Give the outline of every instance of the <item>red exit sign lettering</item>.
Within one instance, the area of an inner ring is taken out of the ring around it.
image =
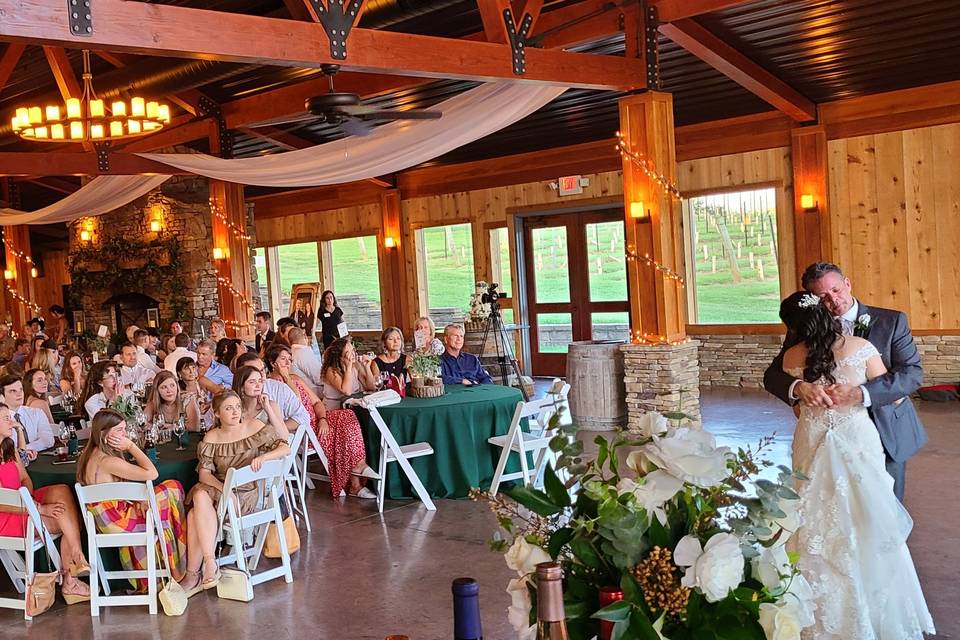
[[[558,195],[563,196],[581,194],[583,193],[583,188],[589,181],[584,179],[579,175],[574,175],[572,176],[563,176],[558,179]]]

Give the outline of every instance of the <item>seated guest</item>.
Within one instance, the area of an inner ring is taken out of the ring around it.
[[[9,375],[0,378],[0,394],[2,394],[2,402],[8,407],[15,422],[23,427],[23,435],[25,442],[20,441],[15,432],[14,441],[20,449],[24,449],[30,460],[34,460],[39,452],[54,447],[54,435],[51,423],[42,410],[24,406],[25,393],[20,377]]]
[[[176,367],[176,374],[181,392],[181,397],[184,402],[196,402],[198,406],[202,425],[208,426],[212,424],[211,401],[210,395],[199,386],[199,370],[195,361],[187,356],[179,360]]]
[[[282,381],[271,378],[265,377],[263,383],[263,393],[271,400],[277,403],[288,431],[294,433],[300,425],[311,427],[311,421],[306,409],[299,397],[287,384]],[[253,368],[265,375],[266,368],[262,359],[252,352],[248,352],[239,356],[236,361],[236,369],[247,366]]]
[[[10,326],[6,323],[0,323],[0,363],[5,363],[11,359],[16,349],[16,340],[10,333]]]
[[[156,375],[154,371],[143,366],[138,360],[138,348],[132,343],[129,342],[122,345],[120,351],[120,382],[123,387],[127,389],[132,389],[137,386],[144,386],[151,382]]]
[[[31,346],[28,358],[24,365],[30,368],[39,368],[33,366],[34,359],[43,352],[43,344],[48,339],[44,334],[34,335],[31,341]]]
[[[255,314],[255,326],[256,330],[255,349],[259,355],[265,351],[264,346],[272,342],[275,334],[272,328],[272,322],[271,313],[264,311],[260,311]]]
[[[213,318],[210,323],[210,333],[209,338],[215,343],[220,343],[218,342],[226,337],[225,324],[223,320],[218,318]]]
[[[182,323],[178,320],[174,320],[169,323],[168,329],[169,333],[175,336],[183,333],[183,327]]]
[[[34,317],[27,321],[24,333],[27,338],[32,339],[38,336],[42,336],[46,337],[44,332],[45,322],[42,318]]]
[[[301,328],[292,328],[288,334],[293,359],[291,371],[302,379],[312,392],[318,396],[322,395],[322,387],[321,360],[313,351],[309,344],[308,337]]]
[[[286,439],[289,435],[289,431],[280,411],[278,404],[265,395],[263,391],[265,377],[261,371],[254,367],[246,366],[237,369],[234,376],[233,389],[241,399],[244,420],[256,420],[275,429],[279,437]]]
[[[80,518],[72,490],[64,484],[51,485],[34,490],[32,481],[18,455],[16,440],[26,436],[16,436],[16,430],[24,431],[16,423],[9,408],[0,402],[0,488],[14,490],[26,487],[36,503],[44,526],[52,535],[61,534],[59,551],[63,561],[61,572],[62,585],[61,590],[67,605],[89,600],[90,594],[88,585],[79,580],[77,576],[88,575],[90,568],[81,548]],[[21,512],[0,511],[0,536],[21,538],[25,536],[27,515],[25,511]]]
[[[448,324],[444,330],[445,351],[441,356],[441,376],[444,384],[461,384],[465,385],[480,384],[489,384],[493,382],[491,377],[482,367],[478,357],[462,351],[464,339],[464,327],[459,324]]]
[[[222,338],[217,342],[215,356],[216,360],[230,369],[234,369],[237,356],[247,351],[247,347],[241,340],[232,338]]]
[[[436,331],[435,324],[431,318],[427,316],[423,316],[418,318],[414,325],[415,349],[418,353],[439,355],[444,352],[444,347],[442,342],[435,337]]]
[[[342,407],[342,403],[345,398],[363,391],[375,391],[378,381],[371,371],[371,360],[366,356],[358,360],[356,350],[350,338],[339,338],[332,343],[324,353],[322,366],[324,402],[327,409],[338,409]]]
[[[290,347],[288,335],[290,330],[296,327],[295,321],[292,318],[286,317],[278,320],[277,325],[277,330],[273,338],[272,344]]]
[[[232,384],[232,373],[226,365],[220,363],[215,360],[216,344],[207,339],[202,341],[197,348],[197,361],[199,376],[198,382],[202,389],[213,395],[230,388]]]
[[[285,438],[279,437],[275,429],[257,420],[243,419],[242,402],[237,393],[229,389],[216,395],[213,400],[215,428],[207,432],[197,450],[199,483],[191,490],[187,500],[192,507],[187,516],[187,529],[189,533],[187,575],[180,584],[190,596],[201,589],[215,588],[219,581],[219,571],[215,554],[218,530],[217,510],[228,469],[249,466],[256,471],[267,461],[281,459],[291,452]],[[255,509],[258,499],[257,483],[242,486],[236,493],[241,513],[248,513]]]
[[[116,364],[111,361],[102,361],[93,365],[89,373],[83,399],[83,405],[89,418],[92,419],[100,410],[110,406],[119,396],[129,394],[129,391],[123,390],[119,380],[119,372]]]
[[[25,337],[20,337],[15,340],[15,349],[10,361],[15,364],[18,365],[21,371],[27,367],[27,360],[31,351],[31,341]]]
[[[189,357],[196,361],[198,357],[196,353],[188,349],[191,342],[190,338],[186,333],[181,333],[174,336],[173,341],[175,348],[167,354],[164,360],[164,368],[169,371],[175,372],[177,363],[182,357]]]
[[[167,355],[175,350],[176,346],[174,343],[174,336],[168,333],[164,333],[159,338],[159,344],[156,355],[158,363],[162,366]]]
[[[157,364],[155,355],[151,354],[152,349],[153,339],[150,335],[147,330],[139,329],[134,334],[134,343],[137,354],[137,363],[154,374],[158,373],[161,369]]]
[[[350,410],[326,408],[322,400],[310,391],[300,378],[291,372],[292,357],[288,348],[276,344],[268,351],[266,362],[270,377],[286,384],[297,394],[310,417],[310,421],[330,465],[328,472],[331,483],[331,495],[339,498],[347,488],[350,496],[364,498],[375,498],[376,494],[363,486],[362,477],[376,478],[380,477],[365,463],[365,450],[361,429],[355,414]]]
[[[404,339],[401,330],[396,327],[387,327],[380,336],[381,352],[372,362],[371,371],[375,379],[379,379],[380,375],[385,373],[397,376],[401,382],[405,382],[410,360],[409,356],[403,354]]]
[[[47,376],[43,370],[39,369],[31,369],[25,373],[22,380],[24,393],[24,406],[30,408],[41,410],[50,424],[54,423],[49,402],[47,397],[49,388],[49,384]]]
[[[84,360],[80,353],[73,351],[69,351],[65,356],[59,384],[60,388],[63,393],[73,393],[78,398],[82,395],[86,381],[87,375]]]
[[[149,423],[158,415],[162,416],[165,429],[173,429],[182,413],[184,417],[184,423],[187,430],[193,432],[199,431],[200,417],[200,410],[196,396],[186,397],[186,394],[182,394],[175,374],[165,370],[159,373],[154,379],[152,388],[143,409],[145,417]]]
[[[115,482],[136,482],[155,481],[158,477],[158,471],[150,459],[128,436],[124,416],[114,409],[105,409],[96,414],[92,421],[90,437],[77,463],[77,481],[84,486]],[[184,489],[179,481],[171,479],[155,484],[154,489],[164,540],[157,542],[157,552],[166,555],[174,580],[180,580],[185,576],[187,533],[185,527]],[[88,505],[100,533],[132,533],[145,531],[147,503],[120,500],[110,500]],[[145,570],[147,565],[147,550],[143,547],[119,547],[119,557],[124,570]],[[147,590],[147,579],[129,579],[137,591],[144,594]]]
[[[57,343],[51,339],[46,339],[40,344],[40,348],[34,355],[31,362],[31,368],[44,370],[50,380],[59,379],[61,371],[60,357]]]

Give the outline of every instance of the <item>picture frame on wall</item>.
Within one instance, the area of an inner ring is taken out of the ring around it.
[[[75,310],[72,312],[74,333],[78,335],[83,333],[87,328],[85,318],[85,314],[83,310]]]
[[[158,308],[150,308],[146,310],[147,318],[147,328],[160,328],[160,317]]]
[[[318,282],[311,283],[298,283],[292,285],[291,291],[289,312],[288,316],[296,322],[296,326],[304,330],[308,340],[312,342],[312,336],[316,318],[316,310],[322,285]]]

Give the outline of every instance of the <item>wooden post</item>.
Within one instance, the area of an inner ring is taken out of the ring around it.
[[[35,298],[34,283],[31,274],[32,264],[27,262],[24,258],[14,254],[13,249],[25,256],[29,256],[31,252],[29,226],[25,225],[3,226],[5,245],[6,270],[11,272],[12,279],[4,281],[4,299],[6,307],[10,314],[14,329],[21,335],[27,320],[39,314],[39,309],[12,297],[14,292],[32,304]]]
[[[229,333],[242,339],[251,339],[254,333],[253,324],[252,287],[250,274],[251,262],[251,253],[246,234],[246,207],[242,185],[215,180],[210,180],[210,188],[212,231],[212,254],[222,253],[222,258],[214,261],[218,282],[219,317],[225,321]],[[223,215],[225,219],[221,219],[217,212]]]
[[[413,248],[410,242],[405,241],[403,232],[400,191],[396,189],[383,190],[380,198],[382,214],[381,232],[378,237],[379,267],[382,297],[381,302],[383,326],[398,326],[404,333],[405,337],[412,337],[412,328],[419,310],[412,304],[405,265],[407,254]],[[386,246],[389,237],[394,246],[390,247]]]
[[[684,273],[680,202],[653,180],[629,158],[624,157],[623,165],[626,241],[628,250],[634,251],[640,256],[647,254],[658,263],[678,273]],[[621,136],[630,151],[639,154],[648,161],[654,170],[676,184],[676,160],[672,96],[666,93],[651,91],[643,94],[624,97],[619,101]],[[631,329],[633,334],[661,336],[669,341],[685,338],[686,314],[686,296],[677,282],[666,278],[654,268],[639,260],[628,262],[628,293],[631,305]],[[642,202],[650,212],[649,218],[631,218],[631,202]]]
[[[818,125],[792,130],[792,153],[796,257],[797,283],[806,266],[814,262],[832,259],[829,204],[828,199],[828,159],[825,127]],[[800,203],[803,195],[811,195],[816,205],[814,210],[804,210]]]

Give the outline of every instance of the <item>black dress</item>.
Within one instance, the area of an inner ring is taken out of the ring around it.
[[[337,305],[332,313],[328,313],[323,306],[318,309],[317,316],[320,320],[324,350],[335,340],[340,337],[338,332],[337,327],[343,320],[343,310]]]
[[[401,352],[400,356],[395,362],[389,363],[384,362],[378,355],[373,361],[377,366],[380,373],[389,373],[397,376],[401,381],[405,381],[407,370],[405,366],[406,359],[405,355]]]

